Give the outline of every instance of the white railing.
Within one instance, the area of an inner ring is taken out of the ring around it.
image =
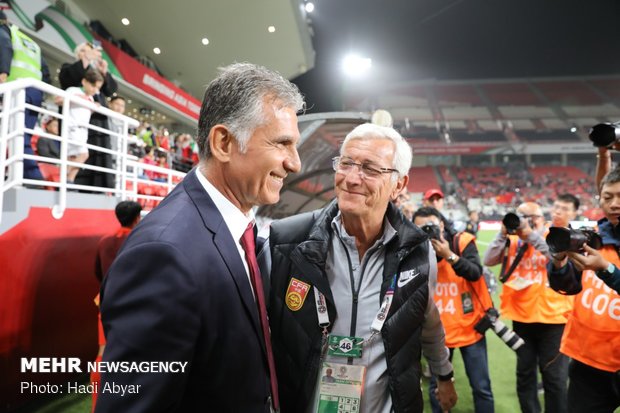
[[[164,188],[166,194],[184,177],[185,173],[139,162],[136,157],[128,154],[128,129],[139,125],[138,121],[97,105],[45,83],[32,79],[20,79],[0,85],[0,93],[2,105],[0,112],[0,170],[4,175],[4,179],[0,181],[0,212],[2,210],[5,193],[12,188],[23,186],[42,189],[51,188],[57,191],[56,203],[51,205],[53,216],[58,219],[62,217],[67,206],[68,191],[81,190],[113,195],[122,200],[130,199],[138,201],[160,201],[164,196],[138,193],[139,184],[146,184],[151,187]],[[80,105],[118,121],[122,126],[119,132],[89,124],[77,123],[77,126],[83,127],[106,134],[117,141],[116,150],[90,145],[86,145],[90,153],[97,152],[109,154],[115,160],[113,168],[109,168],[73,162],[68,159],[67,155],[69,124],[76,125],[75,120],[68,122],[69,110],[70,105]],[[115,175],[115,188],[79,185],[67,182],[67,170],[69,166],[77,167],[101,173]],[[24,133],[60,141],[60,158],[56,159],[24,153]],[[23,178],[23,163],[26,159],[59,166],[59,182]],[[24,123],[26,109],[59,119],[62,125],[59,136],[42,131],[26,128]],[[62,113],[52,111],[26,103],[25,89],[29,87],[39,89],[50,96],[62,98]],[[153,181],[139,175],[139,171],[145,170],[155,172],[164,176],[163,182]]]

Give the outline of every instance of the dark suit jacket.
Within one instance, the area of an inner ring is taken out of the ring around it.
[[[233,239],[221,215],[192,170],[186,177],[156,209],[148,214],[128,237],[102,285],[101,306],[103,325],[108,342],[103,357],[103,361],[189,361],[186,373],[102,373],[96,412],[269,412],[269,372],[257,310],[247,275]],[[101,393],[106,383],[141,385],[138,394],[117,394]]]

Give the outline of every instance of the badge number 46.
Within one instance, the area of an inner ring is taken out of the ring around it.
[[[351,339],[347,338],[343,339],[342,339],[339,344],[339,348],[342,352],[347,353],[353,350],[353,342]]]
[[[354,357],[361,357],[363,339],[361,338],[344,336],[330,336],[329,354],[333,356]]]

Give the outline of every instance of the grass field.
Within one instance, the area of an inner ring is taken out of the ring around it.
[[[495,402],[495,411],[499,413],[510,413],[520,411],[519,405],[516,393],[516,357],[515,353],[502,342],[492,331],[486,333],[487,340],[488,354],[492,388]],[[90,396],[84,396],[70,395],[47,403],[43,406],[32,411],[36,413],[86,413],[90,412],[91,406]],[[452,413],[467,413],[474,412],[471,392],[460,354],[457,350],[454,356],[455,383],[458,394],[459,400]],[[495,236],[495,231],[481,231],[478,235],[478,247],[482,258],[489,243]],[[423,391],[425,399],[425,411],[430,412],[430,406],[428,402],[428,380],[424,379],[423,384]],[[496,295],[493,300],[499,308],[499,299]],[[492,269],[498,274],[499,266]],[[508,326],[512,324],[504,320]],[[620,409],[616,409],[616,413],[620,413]]]

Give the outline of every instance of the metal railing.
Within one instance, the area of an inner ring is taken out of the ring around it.
[[[184,177],[185,173],[140,162],[135,156],[128,154],[129,127],[137,127],[140,123],[132,118],[125,116],[35,79],[20,79],[0,85],[0,93],[2,105],[0,112],[0,169],[5,177],[0,183],[0,212],[2,210],[5,193],[12,188],[26,186],[30,188],[53,189],[57,191],[56,203],[51,206],[53,216],[58,219],[62,217],[67,207],[68,191],[88,191],[93,193],[112,194],[121,200],[158,201],[162,199],[161,195],[138,194],[139,183],[165,189],[165,195]],[[107,148],[86,144],[90,154],[97,152],[108,154],[114,160],[112,168],[74,162],[68,159],[67,153],[68,145],[71,141],[69,137],[69,125],[82,127],[108,135],[117,142],[114,149]],[[67,182],[67,171],[70,166],[115,176],[115,188],[81,185]],[[122,125],[117,131],[88,124],[79,123],[74,119],[67,121],[70,113],[69,108],[73,105],[79,105],[104,115]],[[26,133],[54,140],[60,142],[60,155],[58,159],[24,153],[24,137]],[[23,178],[23,161],[27,160],[56,165],[59,169],[59,182]],[[58,119],[61,123],[60,136],[25,127],[25,113],[26,109]],[[26,103],[26,90],[29,86],[38,89],[57,100],[62,97],[62,112],[56,112]],[[152,181],[138,173],[145,170],[152,171],[165,177],[161,182]]]

